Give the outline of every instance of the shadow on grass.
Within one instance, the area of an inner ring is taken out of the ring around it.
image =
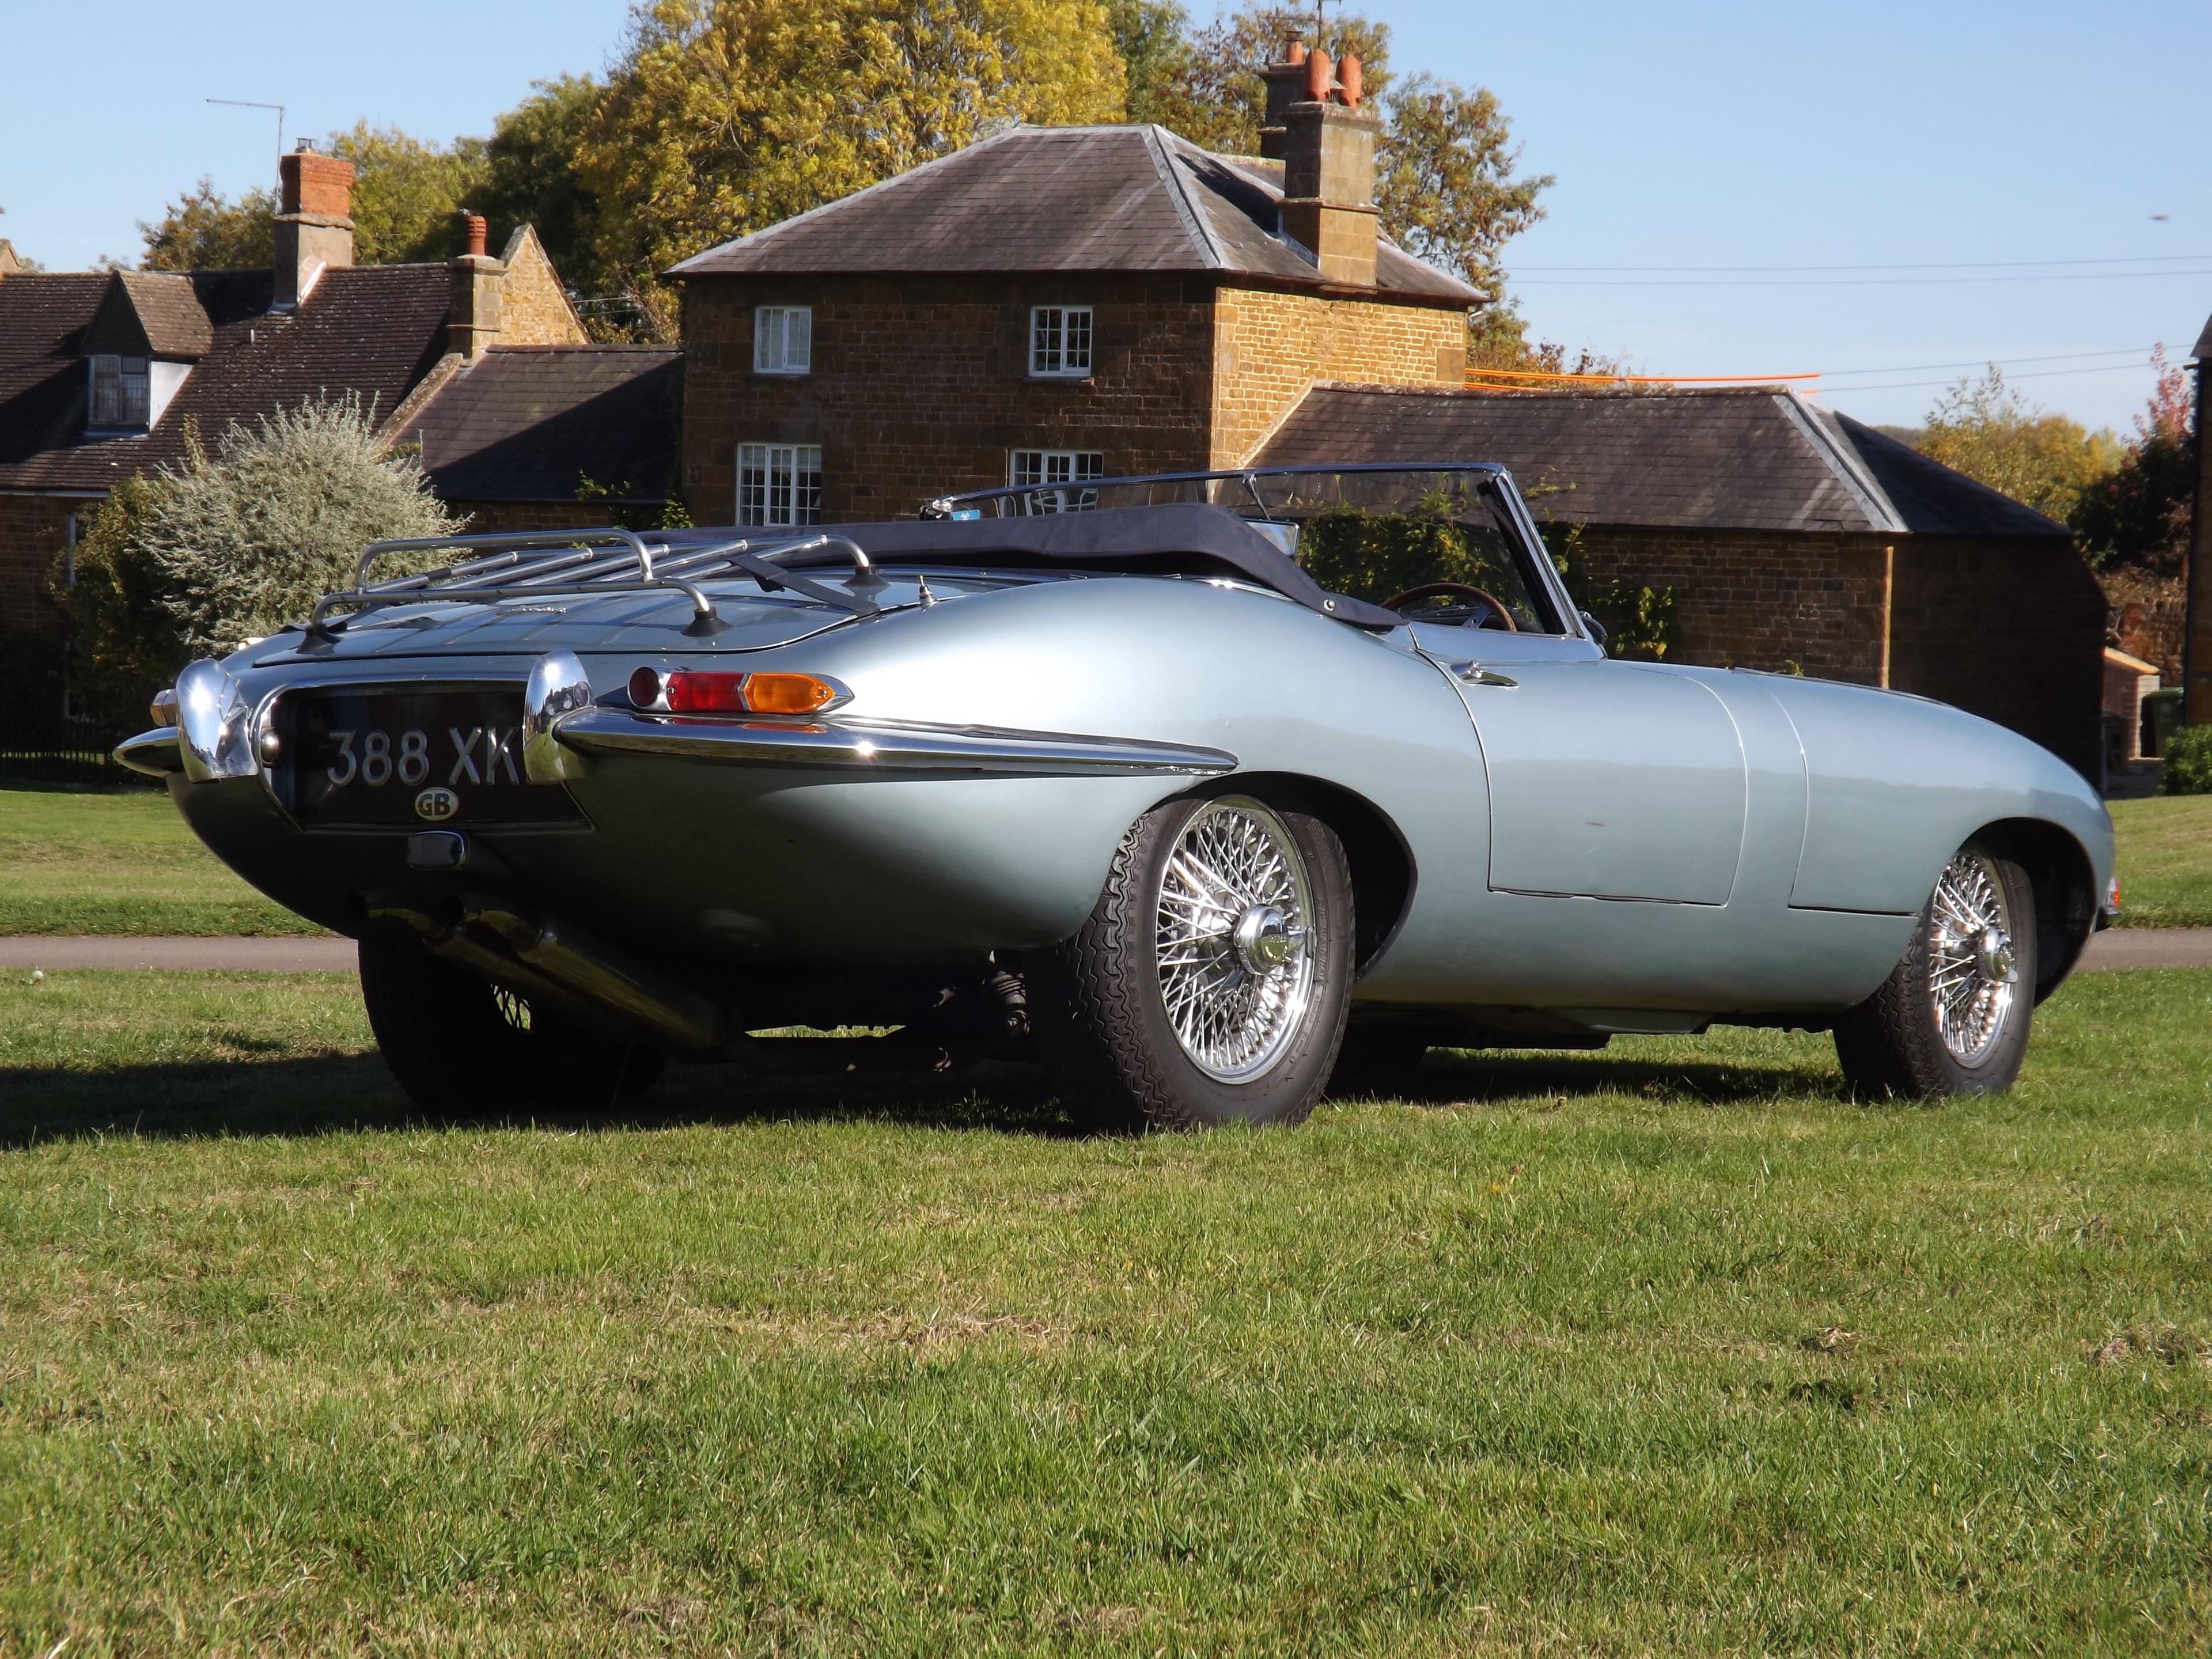
[[[486,1100],[481,1111],[459,1118],[429,1118],[405,1097],[375,1054],[115,1067],[90,1072],[0,1068],[0,1147],[109,1136],[314,1135],[337,1132],[456,1127],[536,1127],[578,1131],[796,1121],[876,1121],[915,1127],[1064,1137],[1084,1133],[1059,1103],[1041,1067],[992,1063],[952,1074],[752,1074],[736,1066],[671,1066],[646,1099],[632,1108],[547,1115],[526,1098]],[[1332,1090],[1329,1100],[1395,1099],[1425,1106],[1622,1094],[1724,1105],[1758,1103],[1784,1096],[1849,1097],[1836,1075],[1790,1065],[1649,1060],[1604,1054],[1436,1054],[1419,1070],[1387,1085]]]
[[[1656,1099],[1687,1097],[1713,1106],[1765,1103],[1782,1096],[1850,1098],[1847,1086],[1834,1071],[1785,1063],[1734,1062],[1712,1059],[1649,1060],[1606,1051],[1433,1051],[1419,1068],[1395,1077],[1331,1090],[1332,1100],[1395,1099],[1418,1104],[1489,1104],[1548,1096],[1556,1098],[1606,1094],[1631,1095]]]
[[[583,1131],[793,1121],[893,1122],[913,1127],[1055,1135],[1078,1133],[1037,1068],[991,1065],[947,1076],[900,1074],[757,1076],[732,1066],[671,1066],[645,1100],[629,1108],[548,1114],[523,1097],[486,1100],[481,1111],[458,1117],[431,1117],[406,1097],[376,1054],[115,1066],[94,1072],[0,1067],[0,1147],[21,1147],[43,1141],[109,1137],[306,1136],[357,1130],[532,1127]]]

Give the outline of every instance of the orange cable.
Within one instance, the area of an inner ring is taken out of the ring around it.
[[[1644,375],[1525,371],[1469,368],[1465,374],[1470,382],[1478,377],[1576,382],[1595,382],[1611,384],[1765,384],[1820,379],[1820,372],[1758,375],[1701,376],[1674,375]]]

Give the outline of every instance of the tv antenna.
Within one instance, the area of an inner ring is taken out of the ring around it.
[[[274,111],[276,116],[276,148],[279,154],[283,154],[285,113],[285,106],[281,104],[212,97],[204,100],[209,104]]]

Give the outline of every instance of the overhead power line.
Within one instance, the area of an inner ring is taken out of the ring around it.
[[[1629,273],[1726,274],[1824,273],[1912,270],[1997,270],[2106,264],[2166,264],[2212,261],[2212,252],[2154,256],[2107,256],[2051,260],[1921,262],[1875,264],[1711,265],[1524,265],[1516,269],[1554,274],[1626,274]]]

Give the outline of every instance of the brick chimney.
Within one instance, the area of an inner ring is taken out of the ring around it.
[[[1283,233],[1312,255],[1323,277],[1333,282],[1371,288],[1376,280],[1378,211],[1373,199],[1376,146],[1384,123],[1359,104],[1361,80],[1358,59],[1347,56],[1340,70],[1323,51],[1304,53],[1293,43],[1302,77],[1296,100],[1281,106],[1281,156],[1285,165],[1281,218]],[[1278,71],[1295,67],[1287,63],[1265,69],[1271,106],[1276,95]]]
[[[314,152],[311,141],[303,141],[296,151],[280,156],[280,202],[275,222],[275,290],[271,310],[289,310],[305,298],[325,269],[349,268],[353,264],[353,222],[349,216],[350,194],[356,170],[349,162]]]
[[[465,214],[466,251],[448,262],[452,277],[452,298],[448,325],[448,350],[474,362],[501,331],[506,264],[488,254],[488,223],[483,215]]]

